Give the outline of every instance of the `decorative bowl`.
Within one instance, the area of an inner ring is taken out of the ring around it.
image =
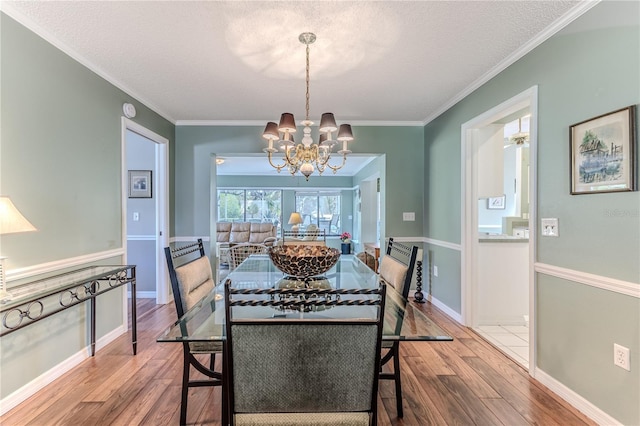
[[[327,271],[336,264],[340,256],[340,251],[336,249],[318,245],[282,245],[269,248],[269,255],[275,266],[281,271],[289,276],[303,278],[321,275]]]

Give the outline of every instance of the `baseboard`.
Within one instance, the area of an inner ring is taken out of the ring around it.
[[[462,319],[460,314],[452,309],[448,306],[431,295],[427,295],[427,301],[429,301],[435,306],[460,324],[462,324]]]
[[[583,397],[537,367],[533,377],[581,412],[600,425],[616,426],[620,426],[623,424],[594,405]]]
[[[148,298],[155,299],[156,297],[156,291],[136,291],[136,298],[139,299]],[[127,291],[127,297],[131,299],[131,291]]]
[[[90,357],[90,346],[87,346],[68,358],[31,381],[9,395],[0,401],[0,415],[3,415],[69,371]],[[104,347],[123,334],[127,332],[127,327],[123,325],[115,329],[96,341],[96,351]]]

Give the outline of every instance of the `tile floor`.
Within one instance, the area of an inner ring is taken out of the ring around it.
[[[493,325],[491,326],[480,326],[474,329],[478,333],[484,338],[510,357],[528,369],[529,367],[529,328],[525,326]]]

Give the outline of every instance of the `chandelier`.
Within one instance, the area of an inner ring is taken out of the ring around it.
[[[518,145],[524,145],[529,143],[529,132],[523,132],[522,129],[522,118],[518,118],[518,132],[517,132],[513,134],[509,137],[509,141],[511,144]]]
[[[309,45],[316,41],[316,35],[308,31],[299,35],[299,41],[306,45],[306,118],[301,123],[304,127],[301,143],[296,145],[293,136],[297,130],[293,114],[289,113],[282,113],[279,124],[268,122],[262,135],[268,142],[268,147],[262,150],[267,153],[270,165],[280,172],[283,168],[287,168],[291,175],[295,175],[298,171],[304,175],[307,181],[316,168],[320,176],[328,167],[335,173],[345,165],[347,155],[351,153],[347,143],[354,140],[350,124],[341,124],[338,129],[333,113],[322,113],[319,129],[320,135],[317,143],[313,143],[310,126],[314,124],[309,119],[309,102],[310,98],[309,83]],[[342,163],[338,165],[329,164],[333,148],[338,142],[342,142],[342,149],[336,152],[342,156]],[[284,151],[284,164],[278,165],[273,163],[273,154],[278,152],[278,148],[274,148],[274,141],[278,144],[280,150]],[[337,136],[333,138],[337,130]]]

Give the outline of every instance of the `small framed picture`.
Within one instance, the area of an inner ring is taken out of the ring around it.
[[[608,192],[632,191],[636,190],[636,165],[635,104],[570,126],[570,178],[572,195]]]
[[[128,170],[129,190],[129,198],[152,198],[152,170]]]
[[[487,200],[487,209],[505,209],[505,205],[506,197],[504,194],[503,196],[497,197],[489,197]]]

